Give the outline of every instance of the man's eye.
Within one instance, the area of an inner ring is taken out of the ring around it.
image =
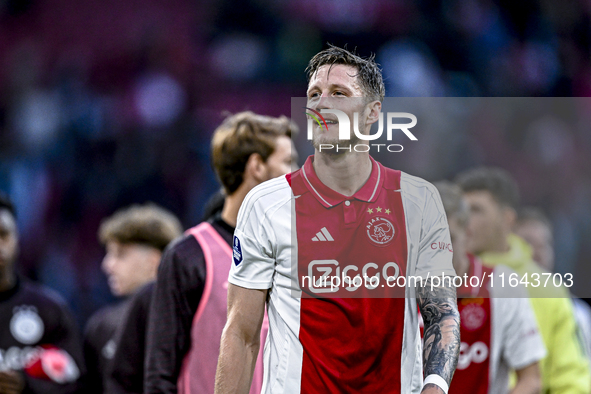
[[[310,93],[308,97],[311,98],[319,97],[317,96],[320,95],[316,92],[312,93]]]
[[[339,96],[343,96],[345,95],[344,93],[340,91],[336,91],[334,94]]]

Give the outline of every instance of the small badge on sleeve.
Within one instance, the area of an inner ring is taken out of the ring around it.
[[[233,242],[233,259],[236,266],[240,264],[241,263],[243,259],[240,241],[238,237],[234,235]]]

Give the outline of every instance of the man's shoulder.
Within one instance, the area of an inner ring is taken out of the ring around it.
[[[172,241],[166,248],[163,254],[158,270],[158,274],[157,278],[158,286],[162,286],[163,284],[170,285],[170,280],[178,281],[183,282],[190,279],[193,280],[195,276],[204,278],[205,274],[205,267],[203,249],[193,234],[187,232]]]
[[[432,183],[420,177],[412,175],[402,171],[400,171],[400,178],[401,186],[404,190],[413,191],[423,191],[432,193],[437,190]],[[397,171],[395,170],[390,170],[391,171]]]
[[[522,277],[516,271],[504,264],[499,264],[492,267],[492,277],[488,274],[488,285],[491,298],[502,300],[502,302],[512,305],[515,304],[515,300],[521,298],[528,298],[527,288],[523,284]]]
[[[570,299],[570,294],[568,289],[564,285],[566,281],[564,275],[562,275],[550,272],[541,267],[530,258],[524,265],[522,270],[519,270],[519,274],[527,273],[527,278],[531,281],[535,279],[537,285],[537,280],[539,277],[540,285],[536,287],[532,286],[528,287],[529,293],[532,298],[538,298],[559,299],[561,298]],[[561,284],[558,280],[558,277],[565,281]]]
[[[55,308],[60,309],[67,308],[67,303],[61,295],[54,290],[44,285],[28,280],[22,280],[20,292],[22,292],[21,297],[26,299],[26,302],[33,304],[40,304],[38,306],[45,308]]]
[[[400,190],[404,199],[408,202],[416,204],[422,211],[428,201],[432,199],[438,200],[440,199],[438,191],[433,184],[422,178],[400,171]]]
[[[151,281],[141,287],[132,297],[131,302],[132,306],[138,306],[146,311],[148,309],[151,301],[152,295],[154,291],[155,285],[155,281]]]
[[[166,248],[164,252],[166,255],[181,256],[191,255],[197,251],[201,249],[198,243],[193,235],[186,231],[184,234],[178,237],[172,241]]]
[[[296,172],[280,176],[261,183],[253,188],[247,195],[245,202],[249,199],[255,201],[273,199],[277,198],[279,196],[291,196],[291,184],[292,180],[299,172],[299,170]]]
[[[89,318],[86,324],[85,331],[85,335],[96,333],[98,331],[102,332],[107,331],[114,331],[124,316],[129,306],[130,299],[128,297],[127,299],[102,307]]]
[[[269,180],[258,185],[251,190],[246,196],[240,208],[238,219],[238,223],[248,219],[254,215],[258,217],[263,216],[275,207],[280,206],[291,200],[293,195],[290,183],[292,173]]]

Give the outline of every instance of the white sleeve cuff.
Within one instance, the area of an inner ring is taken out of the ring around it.
[[[423,385],[423,387],[428,384],[434,384],[441,388],[444,392],[446,394],[448,393],[449,387],[446,381],[440,376],[435,374],[431,374],[425,378]]]

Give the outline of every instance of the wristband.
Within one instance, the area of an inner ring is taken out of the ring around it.
[[[425,378],[423,385],[423,389],[427,384],[434,384],[441,388],[445,394],[447,394],[448,393],[449,387],[446,381],[440,376],[435,374],[431,374]]]

